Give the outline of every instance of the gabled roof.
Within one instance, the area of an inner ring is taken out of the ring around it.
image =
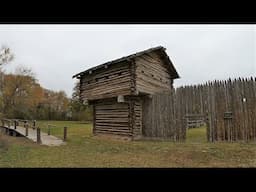
[[[167,63],[169,63],[170,69],[172,73],[174,79],[175,78],[179,78],[179,76],[175,68],[166,52],[164,51],[167,49],[161,46],[157,46],[157,47],[152,48],[127,56],[114,60],[104,63],[100,65],[96,66],[84,71],[77,74],[72,77],[73,78],[80,78],[80,76],[85,75],[85,74],[96,70],[113,64],[121,62],[130,60],[131,59],[135,58],[144,54],[145,54],[156,51],[160,51],[162,52]]]

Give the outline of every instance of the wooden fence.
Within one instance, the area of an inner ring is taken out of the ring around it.
[[[187,114],[185,115],[186,123],[186,127],[187,129],[191,128],[195,128],[203,126],[206,124],[205,121],[205,115],[203,114]]]
[[[208,123],[208,141],[236,141],[240,140],[243,141],[247,141],[256,140],[256,78],[247,78],[243,79],[239,78],[239,79],[224,81],[217,81],[207,84],[208,94],[208,104],[209,108],[208,115],[209,120]]]
[[[184,110],[180,107],[182,102],[182,98],[179,91],[172,90],[172,92],[164,93],[160,93],[153,95],[149,98],[143,100],[143,113],[142,117],[143,125],[143,136],[150,138],[160,138],[165,139],[163,138],[169,139],[175,141],[184,141],[186,137],[186,132],[185,119],[183,118],[184,114]]]
[[[181,92],[182,101],[180,108],[184,108],[185,114],[205,114],[207,126],[207,135],[208,141],[214,142],[215,141],[245,141],[256,140],[256,78],[238,78],[238,79],[222,81],[217,81],[209,82],[203,85],[191,86],[185,86],[177,88],[176,92]]]

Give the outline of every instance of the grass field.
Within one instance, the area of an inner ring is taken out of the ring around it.
[[[49,123],[58,126],[52,129],[52,134],[62,138],[64,125],[68,127],[68,143],[64,146],[54,147],[40,146],[22,137],[12,137],[4,135],[0,135],[0,167],[256,167],[256,143],[207,143],[206,138],[206,130],[204,127],[191,129],[188,131],[186,143],[176,143],[165,141],[128,141],[108,139],[107,138],[93,137],[92,132],[92,125],[80,122],[56,121],[47,122],[45,121],[39,121],[40,127],[45,127]]]

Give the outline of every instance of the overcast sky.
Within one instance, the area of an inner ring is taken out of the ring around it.
[[[11,48],[15,55],[15,60],[9,65],[4,67],[7,72],[14,72],[15,68],[20,65],[27,66],[33,70],[42,86],[48,89],[57,90],[64,90],[70,97],[75,80],[71,76],[92,67],[145,49],[161,45],[165,47],[168,54],[181,77],[180,79],[174,81],[175,87],[183,85],[202,83],[208,80],[256,76],[256,25],[159,25],[52,25],[0,25],[0,45],[6,45]]]

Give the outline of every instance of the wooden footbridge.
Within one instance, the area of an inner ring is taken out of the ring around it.
[[[53,146],[57,146],[62,145],[66,143],[67,133],[67,127],[64,127],[64,135],[63,140],[52,135],[50,135],[50,127],[48,124],[48,133],[46,133],[42,132],[40,128],[36,126],[36,122],[34,119],[33,121],[29,120],[6,119],[1,119],[2,124],[0,127],[2,131],[6,134],[13,136],[23,136],[37,143],[42,145]]]

